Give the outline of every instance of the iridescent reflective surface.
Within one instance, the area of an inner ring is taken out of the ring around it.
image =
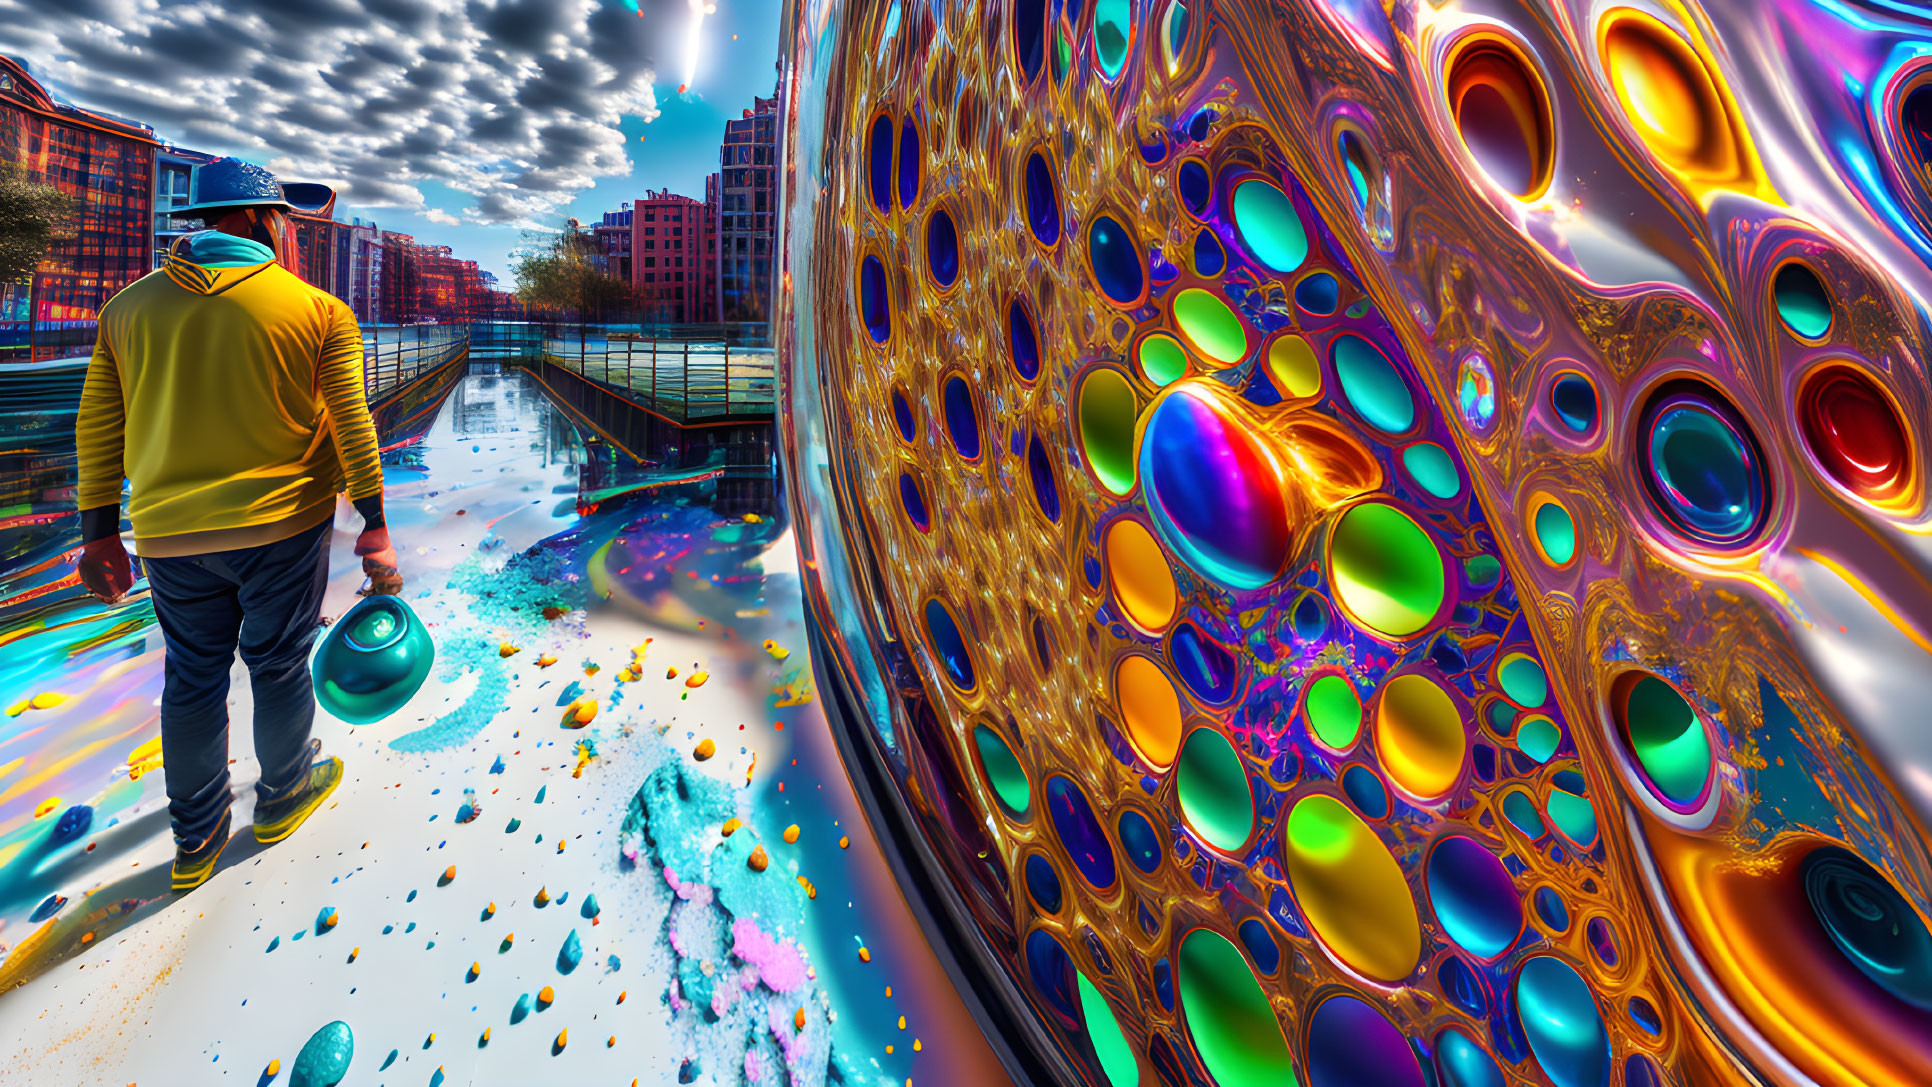
[[[1420,1083],[1556,1085],[1931,1083],[1925,822],[1932,817],[1932,545],[1925,505],[1927,297],[1932,297],[1932,13],[1896,2],[1227,2],[799,2],[788,26],[783,407],[815,645],[846,760],[894,837],[907,893],[925,902],[1018,1078],[1100,1084]],[[921,185],[909,203],[869,199],[866,131],[918,131]],[[949,382],[965,379],[982,442],[970,456],[947,438]],[[958,277],[935,277],[929,223],[943,209],[957,245]],[[922,479],[929,523],[912,523],[892,488],[904,471]],[[992,730],[1019,768],[986,765],[979,730]],[[893,425],[899,389],[918,426]],[[1046,803],[1015,807],[1021,780]]]

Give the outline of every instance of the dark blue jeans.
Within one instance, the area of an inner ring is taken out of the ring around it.
[[[164,775],[176,839],[193,847],[215,831],[231,803],[228,743],[230,673],[237,648],[249,670],[253,695],[255,751],[262,770],[256,787],[259,804],[284,797],[305,783],[315,705],[308,664],[328,575],[330,520],[288,539],[256,547],[191,556],[147,558],[143,562],[165,643],[165,680],[161,706]]]

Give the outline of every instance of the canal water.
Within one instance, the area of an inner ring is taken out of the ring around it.
[[[0,1082],[260,1083],[273,1062],[286,1077],[304,1041],[339,1019],[354,1036],[350,1083],[998,1084],[1006,1081],[908,914],[854,800],[819,712],[802,632],[795,549],[782,511],[717,513],[714,481],[614,469],[610,449],[578,431],[520,371],[459,377],[429,423],[384,455],[388,509],[412,608],[433,627],[438,661],[421,694],[388,720],[356,728],[319,713],[315,732],[347,768],[333,800],[286,843],[257,848],[248,829],[254,774],[246,673],[237,665],[231,708],[237,829],[213,881],[186,896],[168,893],[169,840],[158,733],[162,646],[143,582],[123,605],[101,607],[69,582],[76,527],[56,486],[8,512],[0,554],[0,1059]],[[326,617],[348,610],[361,577],[350,549],[359,523],[345,505],[337,520]]]

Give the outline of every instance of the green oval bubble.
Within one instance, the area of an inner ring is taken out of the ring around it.
[[[1576,543],[1574,523],[1567,509],[1553,500],[1539,506],[1534,513],[1533,526],[1540,547],[1549,561],[1558,566],[1567,565],[1575,555]]]
[[[1165,386],[1185,375],[1187,363],[1187,357],[1179,342],[1170,336],[1157,334],[1149,336],[1140,344],[1139,361],[1143,375],[1156,386]]]
[[[1335,339],[1331,347],[1331,358],[1344,396],[1350,408],[1369,425],[1383,432],[1393,434],[1405,432],[1415,423],[1415,410],[1413,398],[1405,382],[1382,350],[1362,337],[1354,334],[1343,334]]]
[[[1486,589],[1496,584],[1501,575],[1501,563],[1495,556],[1484,553],[1471,556],[1464,561],[1464,572],[1471,586],[1480,589]]]
[[[1180,292],[1172,304],[1175,318],[1183,333],[1201,354],[1224,365],[1230,365],[1241,360],[1247,352],[1247,330],[1240,318],[1217,296],[1201,288],[1189,288]]]
[[[1433,443],[1424,442],[1409,446],[1403,452],[1403,463],[1406,471],[1424,491],[1436,498],[1447,500],[1455,497],[1461,490],[1460,476],[1451,458],[1442,447]]]
[[[984,776],[1003,806],[1016,815],[1024,815],[1030,807],[1030,786],[1025,770],[1003,737],[989,727],[982,725],[975,728],[974,739]]]
[[[1140,1082],[1138,1059],[1104,996],[1082,971],[1076,975],[1083,1016],[1090,1041],[1110,1087],[1133,1087]]]
[[[1254,823],[1253,804],[1244,766],[1226,737],[1212,728],[1196,728],[1186,738],[1176,764],[1177,796],[1186,822],[1210,844],[1226,852],[1238,851],[1247,841]]]
[[[1208,929],[1195,929],[1183,939],[1176,959],[1182,1016],[1204,1066],[1216,1084],[1294,1087],[1298,1084],[1288,1047],[1275,1013],[1244,955],[1226,938]]]
[[[1134,393],[1124,376],[1115,370],[1100,368],[1089,373],[1080,387],[1078,411],[1083,452],[1095,475],[1104,487],[1116,495],[1127,495],[1135,485],[1134,430],[1138,408]]]
[[[1318,677],[1309,685],[1305,700],[1305,713],[1310,727],[1319,741],[1332,750],[1345,750],[1352,746],[1359,734],[1363,715],[1362,703],[1351,682],[1339,674],[1329,673]]]
[[[1260,262],[1279,273],[1297,269],[1306,258],[1308,248],[1306,234],[1300,219],[1287,195],[1273,185],[1261,180],[1252,178],[1240,183],[1234,191],[1232,202],[1235,225],[1243,243]]]
[[[1338,597],[1355,617],[1372,629],[1389,637],[1402,638],[1418,633],[1429,624],[1445,600],[1446,580],[1441,554],[1429,534],[1404,512],[1384,504],[1366,501],[1347,510],[1337,522],[1330,539],[1329,555],[1330,577]]]
[[[1695,710],[1675,688],[1655,676],[1643,675],[1629,688],[1623,699],[1621,726],[1642,771],[1654,789],[1665,798],[1680,805],[1692,804],[1702,795],[1713,768],[1713,758],[1708,736]]]

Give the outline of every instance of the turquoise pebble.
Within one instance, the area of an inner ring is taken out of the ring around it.
[[[354,1053],[353,1033],[346,1022],[338,1020],[321,1027],[303,1046],[291,1066],[290,1087],[335,1087],[346,1075]]]

